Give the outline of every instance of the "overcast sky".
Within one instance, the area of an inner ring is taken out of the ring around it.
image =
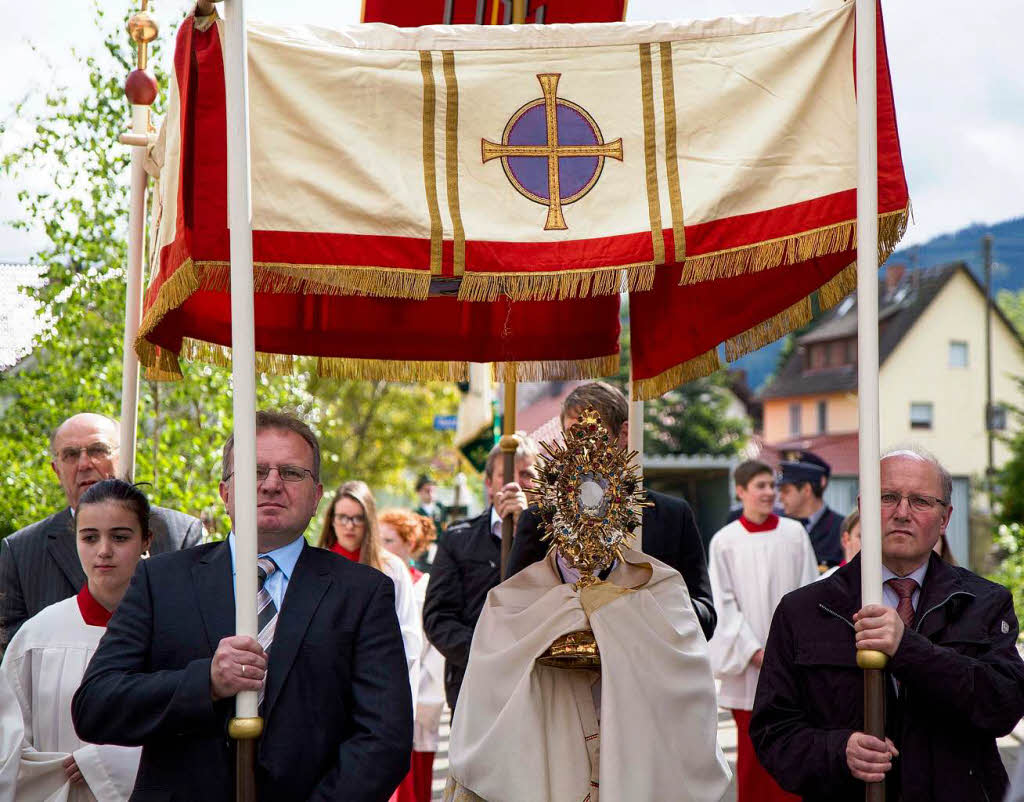
[[[1024,70],[1019,33],[1024,29],[1024,1],[996,0],[973,4],[946,0],[885,0],[883,6],[902,148],[916,221],[903,241],[909,245],[974,222],[993,222],[1024,215]],[[72,46],[85,53],[100,46],[101,38],[93,24],[93,4],[79,0],[50,0],[34,3],[0,0],[4,23],[0,30],[0,115],[6,129],[0,145],[0,155],[32,134],[30,126],[17,118],[14,105],[23,100],[36,101],[47,88],[59,84],[83,87],[83,78],[70,55]],[[806,4],[800,0],[629,0],[629,20],[714,17],[741,13],[782,14]],[[294,22],[298,16],[313,24],[331,27],[358,22],[359,0],[247,0],[250,19]],[[40,234],[17,232],[0,225],[0,261],[27,261],[42,242]],[[19,186],[0,180],[0,221],[20,214],[15,196]],[[164,21],[183,16],[190,5],[176,0],[159,4],[156,15]],[[129,6],[121,0],[101,3],[111,19]],[[45,185],[45,175],[27,179],[37,186]],[[162,38],[169,44],[166,24]]]

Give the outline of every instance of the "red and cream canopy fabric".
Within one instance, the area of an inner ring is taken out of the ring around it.
[[[823,287],[823,306],[838,299],[853,287],[856,162],[852,3],[841,7],[780,17],[641,24],[398,28],[370,24],[340,31],[249,24],[249,66],[253,227],[257,344],[268,366],[287,353],[322,357],[321,370],[338,375],[453,378],[471,361],[514,362],[520,378],[562,378],[614,373],[620,289],[630,288],[633,366],[638,394],[648,397],[718,367],[717,346],[725,341],[729,358],[778,337],[810,316],[809,295]],[[154,271],[137,348],[143,363],[170,376],[178,372],[176,355],[205,356],[229,344],[226,132],[220,22],[189,18],[179,32],[169,112],[162,137],[161,218],[156,234]],[[887,256],[905,227],[908,205],[884,47],[879,39],[879,199],[881,256]],[[459,296],[426,300],[432,283],[448,279]]]

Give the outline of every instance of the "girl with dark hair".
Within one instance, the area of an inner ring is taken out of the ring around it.
[[[141,750],[136,747],[85,744],[77,737],[71,719],[71,699],[115,609],[125,594],[137,564],[150,546],[149,502],[138,487],[118,479],[106,479],[91,486],[82,494],[75,512],[77,552],[88,581],[76,596],[49,606],[27,621],[12,639],[0,665],[0,673],[18,703],[0,709],[0,743],[9,742],[2,734],[9,730],[23,729],[16,786],[16,799],[79,802],[127,800],[133,788]],[[0,763],[11,756],[0,754]]]

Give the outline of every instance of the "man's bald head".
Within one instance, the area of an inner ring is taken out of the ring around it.
[[[76,508],[80,495],[89,486],[107,478],[117,476],[119,468],[119,425],[115,420],[107,416],[94,413],[81,413],[68,418],[57,427],[50,440],[52,459],[51,465],[61,484],[70,507]]]

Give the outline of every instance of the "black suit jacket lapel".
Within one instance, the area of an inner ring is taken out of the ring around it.
[[[199,608],[206,630],[207,637],[211,650],[216,650],[220,640],[235,633],[235,612],[234,591],[230,547],[225,540],[219,547],[210,550],[192,569],[193,580]]]
[[[656,503],[642,508],[642,529],[640,537],[634,542],[634,548],[638,547],[646,554],[652,554],[652,548],[655,553],[661,553],[655,543],[659,533],[665,529],[661,521],[662,511]],[[654,503],[654,499],[648,491],[645,495],[645,500]]]
[[[264,718],[268,719],[318,606],[333,582],[327,567],[314,557],[313,548],[305,543],[288,584],[281,607],[269,656]]]
[[[70,584],[76,592],[86,583],[86,577],[79,559],[75,542],[75,529],[72,516],[69,507],[53,517],[47,529],[47,537],[46,548],[48,553],[60,568]]]

